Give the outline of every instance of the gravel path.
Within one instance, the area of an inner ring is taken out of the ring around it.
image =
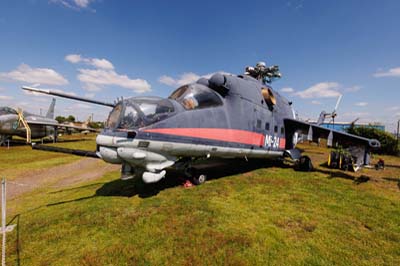
[[[106,163],[102,160],[91,158],[84,158],[72,163],[66,164],[44,169],[29,171],[17,177],[13,180],[7,182],[7,198],[12,199],[26,193],[42,187],[49,187],[60,188],[69,186],[73,184],[79,183],[96,179],[101,177],[108,172],[118,170],[120,166]]]

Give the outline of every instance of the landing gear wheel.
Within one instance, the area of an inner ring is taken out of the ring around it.
[[[196,175],[192,177],[193,183],[196,185],[200,185],[205,183],[207,179],[207,176],[203,174],[198,174],[200,175]]]
[[[297,168],[301,171],[313,171],[314,168],[313,167],[311,160],[308,156],[301,156],[298,162]]]
[[[207,178],[207,176],[203,174],[199,174],[197,170],[196,169],[192,167],[189,167],[185,169],[185,174],[187,178],[192,181],[192,183],[196,185],[200,185],[206,182]]]

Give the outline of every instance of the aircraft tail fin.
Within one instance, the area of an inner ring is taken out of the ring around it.
[[[53,98],[48,110],[46,116],[46,118],[54,119],[54,112],[56,100],[57,99]]]

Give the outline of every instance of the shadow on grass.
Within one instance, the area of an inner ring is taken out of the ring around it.
[[[400,168],[400,165],[397,165],[385,164],[385,167],[396,168]]]
[[[334,170],[327,168],[328,169],[324,169],[327,164],[325,163],[326,164],[321,164],[319,168],[316,169],[316,171],[327,175],[329,179],[338,178],[346,179],[348,180],[352,180],[355,184],[359,185],[358,184],[369,182],[368,181],[372,179],[368,176],[364,175],[357,177],[353,175],[340,170]]]
[[[400,178],[385,177],[383,177],[383,179],[388,181],[397,182],[397,185],[400,190]]]
[[[93,198],[100,196],[105,197],[113,196],[114,197],[129,197],[138,196],[142,198],[146,198],[154,196],[165,189],[182,186],[185,182],[184,174],[180,171],[169,169],[166,177],[156,183],[150,184],[145,184],[141,178],[137,178],[129,180],[122,180],[118,179],[105,183],[101,183],[91,184],[73,188],[51,192],[49,193],[58,193],[86,188],[96,185],[103,184],[100,188],[97,189],[94,195],[83,197],[76,199],[51,203],[45,206],[49,207],[67,203],[76,202]],[[247,161],[235,159],[216,162],[196,165],[199,172],[207,175],[208,179],[217,179],[232,175],[245,173],[256,169],[275,166],[286,168],[290,168],[291,166],[272,161],[258,160]]]
[[[157,195],[161,191],[166,189],[183,185],[186,180],[183,173],[180,171],[170,169],[168,172],[166,177],[156,183],[148,184],[143,183],[141,179],[127,180],[125,181],[118,179],[105,184],[95,192],[97,196],[114,196],[131,197],[137,195],[142,198],[145,198]],[[228,160],[205,164],[196,165],[196,169],[201,173],[206,175],[208,180],[217,179],[228,176],[245,173],[256,169],[275,166],[288,168],[290,166],[278,163],[279,162],[272,162],[257,160],[247,161],[235,159],[236,160]]]

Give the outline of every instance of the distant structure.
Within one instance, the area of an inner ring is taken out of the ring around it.
[[[327,123],[322,123],[321,126],[327,128],[336,130],[340,131],[345,132],[347,128],[351,127],[352,123],[350,122],[336,122],[335,120],[335,124],[331,123],[325,122]],[[355,123],[354,126],[357,127],[362,127],[373,128],[385,131],[385,126],[381,124],[377,123]]]

